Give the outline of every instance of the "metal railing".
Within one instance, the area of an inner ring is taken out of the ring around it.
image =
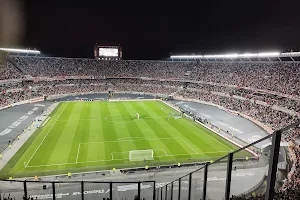
[[[71,199],[82,199],[80,200],[89,199],[111,199],[122,200],[129,199],[127,200],[141,199],[154,200],[156,195],[155,185],[155,181],[126,182],[120,182],[76,181],[32,181],[10,180],[1,180],[0,193],[1,199],[6,196],[10,195],[11,198],[20,199]]]

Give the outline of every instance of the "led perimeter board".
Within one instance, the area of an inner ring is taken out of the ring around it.
[[[95,45],[94,52],[94,56],[96,59],[107,60],[121,60],[122,58],[122,50],[120,46],[103,46]]]

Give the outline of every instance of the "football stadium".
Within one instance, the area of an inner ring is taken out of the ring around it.
[[[300,66],[297,60],[300,56],[299,52],[286,53],[268,52],[252,54],[200,55],[177,55],[161,61],[123,60],[120,55],[121,48],[116,46],[95,46],[95,59],[46,57],[38,50],[13,49],[1,48],[1,52],[0,83],[1,90],[0,99],[0,159],[1,196],[6,198],[65,199],[151,199],[156,200],[171,199],[262,199],[272,197],[282,199],[296,191],[299,170],[298,165],[299,159],[299,82]],[[278,79],[278,70],[282,73]]]

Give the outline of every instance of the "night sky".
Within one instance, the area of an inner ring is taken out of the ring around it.
[[[40,0],[24,0],[17,4],[16,10],[22,23],[9,23],[20,27],[11,29],[18,33],[15,39],[8,38],[3,40],[0,46],[11,47],[35,47],[50,56],[71,57],[93,57],[93,47],[95,43],[102,45],[122,45],[124,59],[166,59],[171,54],[188,54],[192,53],[199,54],[238,53],[274,50],[283,52],[289,49],[300,50],[300,16],[299,3],[284,1],[212,1],[198,1],[192,5],[187,1],[169,1],[165,2],[141,1],[134,3],[112,1],[108,4],[101,0],[95,1],[87,0],[83,1],[69,0],[52,1]],[[2,15],[2,22],[10,18]],[[0,0],[1,5],[7,0]]]

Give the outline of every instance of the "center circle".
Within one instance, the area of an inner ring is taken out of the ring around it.
[[[136,121],[138,118],[136,116],[132,116],[116,115],[112,115],[105,117],[105,121],[106,120],[110,122],[119,123],[128,123]]]

